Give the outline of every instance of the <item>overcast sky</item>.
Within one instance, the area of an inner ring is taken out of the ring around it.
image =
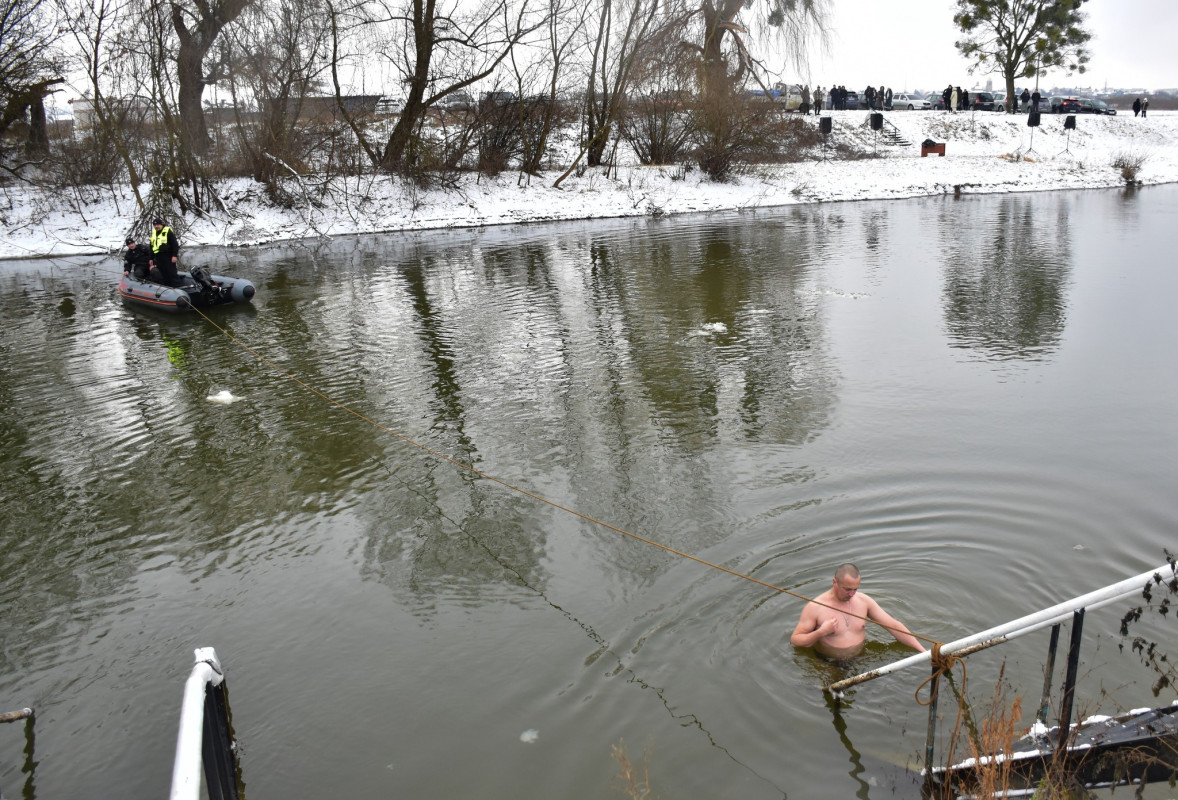
[[[889,86],[897,91],[905,89],[927,90],[951,84],[967,87],[982,86],[991,77],[997,89],[1002,83],[1001,75],[968,74],[968,64],[953,47],[958,33],[951,20],[957,4],[952,0],[909,0],[903,3],[874,0],[831,0],[833,29],[829,54],[811,54],[809,75],[783,76],[788,80],[822,85],[841,84],[859,91],[868,84]],[[1157,89],[1178,87],[1178,0],[1091,0],[1083,6],[1094,38],[1090,45],[1091,59],[1087,73],[1070,77],[1063,70],[1039,81],[1046,89],[1054,85]]]

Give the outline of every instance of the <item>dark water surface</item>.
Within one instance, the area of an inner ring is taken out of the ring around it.
[[[159,798],[168,790],[181,690],[196,646],[215,646],[226,666],[248,797],[612,798],[618,741],[636,764],[649,752],[651,785],[661,798],[912,798],[926,719],[913,697],[923,669],[862,687],[835,709],[818,687],[843,672],[787,645],[801,602],[626,538],[461,470],[335,407],[261,361],[199,317],[161,318],[122,307],[114,291],[116,260],[0,263],[0,711],[33,704],[39,711],[32,759],[20,725],[0,726],[0,785],[8,798]],[[320,247],[188,252],[188,262],[251,278],[260,289],[254,306],[210,315],[275,366],[379,424],[499,478],[619,527],[807,596],[825,590],[837,562],[857,561],[865,590],[919,634],[948,641],[1152,568],[1176,542],[1178,454],[1174,239],[1178,186],[1139,191],[1035,194],[809,206],[768,213],[348,238]],[[1080,710],[1108,712],[1152,704],[1151,674],[1116,646],[1123,605],[1091,613],[1079,694]],[[1030,710],[1042,684],[1045,632],[970,659],[970,694],[989,698],[1001,663]],[[879,666],[908,652],[878,632],[857,667]],[[223,389],[242,399],[229,406],[205,400]]]

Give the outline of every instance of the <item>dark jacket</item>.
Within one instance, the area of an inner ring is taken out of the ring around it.
[[[148,272],[150,255],[147,245],[137,243],[134,248],[128,247],[124,254],[124,271],[133,274],[137,277],[146,277]]]

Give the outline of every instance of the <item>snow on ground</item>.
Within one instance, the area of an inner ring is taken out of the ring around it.
[[[850,145],[868,157],[851,160],[823,160],[820,148],[804,163],[750,167],[728,183],[710,183],[695,168],[624,166],[607,174],[598,168],[567,179],[559,190],[551,187],[559,173],[526,179],[513,172],[491,178],[469,175],[458,191],[418,191],[386,175],[352,178],[333,184],[330,202],[281,210],[266,203],[260,187],[247,179],[230,180],[218,188],[230,211],[183,221],[181,245],[249,245],[308,237],[607,217],[693,213],[818,202],[915,197],[931,195],[1116,187],[1124,184],[1120,171],[1110,165],[1119,156],[1145,159],[1137,179],[1146,185],[1178,181],[1178,112],[1156,112],[1147,119],[1080,115],[1070,137],[1063,129],[1063,116],[1043,115],[1040,128],[1027,128],[1026,117],[990,113],[890,112],[884,117],[910,144],[890,147],[868,128],[866,112],[834,112],[832,141]],[[10,187],[0,191],[0,258],[91,254],[117,251],[138,214],[129,191],[118,197],[98,193],[85,204],[68,204],[45,190]],[[946,143],[946,157],[920,157],[920,143],[927,138]]]

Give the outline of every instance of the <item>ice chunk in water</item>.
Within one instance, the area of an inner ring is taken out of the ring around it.
[[[234,396],[229,390],[222,390],[214,394],[209,395],[206,400],[213,403],[222,404],[230,404],[241,399],[241,398]]]

